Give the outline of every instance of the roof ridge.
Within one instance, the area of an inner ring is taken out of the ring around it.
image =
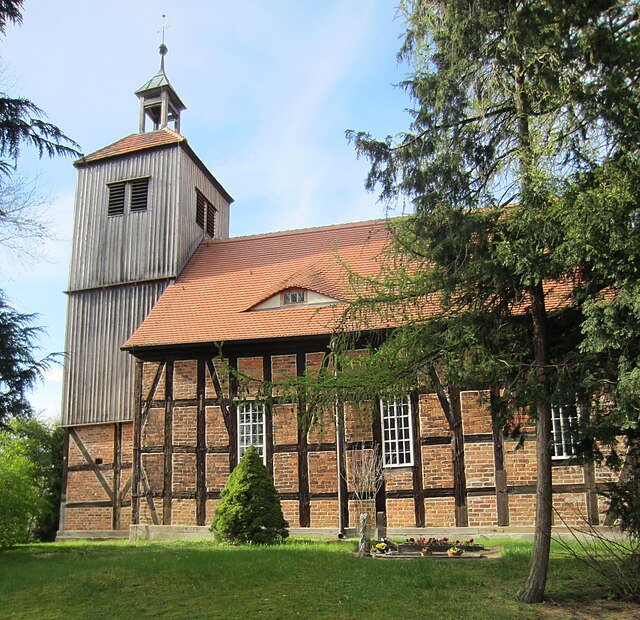
[[[211,244],[225,243],[255,239],[261,239],[275,237],[307,234],[324,231],[339,229],[357,228],[372,225],[385,223],[396,218],[379,218],[376,219],[352,222],[296,229],[292,229],[247,235],[230,237],[223,239],[206,239],[204,243]]]
[[[153,137],[161,133],[166,134],[174,138],[176,143],[187,143],[187,139],[183,136],[169,127],[165,127],[148,132],[141,132],[132,133],[118,139],[113,142],[79,158],[72,163],[75,165],[82,165],[95,159],[101,159],[111,157],[117,155],[117,153],[111,153],[111,150],[118,145],[127,141],[136,139],[138,136],[140,140],[153,140]],[[157,146],[161,146],[161,144],[142,144],[137,150],[144,150],[148,148],[153,148]]]

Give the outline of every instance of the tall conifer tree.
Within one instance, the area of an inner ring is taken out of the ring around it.
[[[537,483],[535,540],[529,576],[518,597],[526,603],[543,600],[549,556],[552,507],[551,466],[551,399],[563,386],[561,356],[577,352],[577,338],[570,312],[579,312],[583,299],[574,299],[576,310],[561,305],[545,282],[571,281],[576,291],[589,290],[590,264],[567,261],[579,243],[573,216],[581,181],[611,161],[637,161],[640,118],[638,31],[638,4],[630,0],[581,0],[569,3],[558,0],[407,0],[400,5],[408,25],[400,57],[410,62],[414,71],[404,85],[414,100],[413,123],[404,135],[379,141],[364,133],[348,132],[359,153],[372,161],[366,185],[390,202],[407,201],[413,214],[397,227],[394,263],[407,267],[386,274],[355,306],[354,316],[364,316],[373,305],[414,304],[410,327],[395,341],[408,342],[428,360],[447,366],[447,360],[458,360],[447,368],[461,381],[482,377],[493,382],[510,382],[513,400],[529,401],[536,423]],[[419,301],[436,292],[443,312],[438,330],[420,321]]]

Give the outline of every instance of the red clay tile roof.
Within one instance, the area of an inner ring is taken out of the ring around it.
[[[284,289],[294,287],[306,288],[340,300],[348,297],[344,263],[361,275],[375,275],[380,267],[379,258],[388,237],[385,221],[366,222],[219,240],[206,240],[202,242],[174,284],[167,288],[140,327],[124,345],[127,349],[168,345],[190,344],[330,334],[341,311],[341,305],[300,306],[251,311],[252,307]]]
[[[140,327],[122,347],[127,349],[321,335],[332,334],[342,314],[343,305],[316,305],[250,310],[258,304],[287,288],[309,289],[339,300],[346,300],[352,297],[347,281],[345,265],[362,276],[378,275],[384,256],[384,248],[390,237],[384,220],[364,222],[219,240],[206,240],[202,242],[174,284],[167,288]],[[547,311],[554,311],[566,306],[569,301],[574,284],[569,281],[544,283]],[[403,310],[399,308],[398,312],[390,311],[375,318],[369,328],[389,327],[402,322]],[[422,318],[438,315],[442,310],[437,295],[432,295],[421,304],[420,314]],[[512,311],[516,314],[528,312],[530,301],[526,298]],[[409,307],[407,316],[415,316],[415,308]]]
[[[128,154],[138,151],[186,142],[186,138],[169,128],[165,128],[158,130],[149,132],[132,134],[75,161],[73,165],[82,166],[95,161]]]

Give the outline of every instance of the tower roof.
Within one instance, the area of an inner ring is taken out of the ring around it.
[[[75,167],[80,167],[99,160],[131,154],[143,150],[164,147],[180,143],[186,143],[186,139],[181,135],[166,126],[163,129],[151,132],[132,134],[120,139],[113,143],[96,151],[82,157],[74,162]]]
[[[140,101],[140,114],[139,133],[145,133],[145,122],[147,117],[151,120],[153,125],[152,130],[164,129],[171,121],[175,124],[174,128],[178,133],[180,129],[180,113],[187,108],[179,97],[166,76],[164,62],[168,49],[163,42],[159,47],[159,52],[161,56],[160,68],[156,74],[135,92]]]
[[[154,76],[133,93],[140,97],[154,94],[154,91],[165,89],[169,90],[170,94],[176,105],[181,111],[187,108],[180,99],[166,75],[164,67],[164,58],[169,49],[163,44],[160,45],[161,62],[159,70]]]

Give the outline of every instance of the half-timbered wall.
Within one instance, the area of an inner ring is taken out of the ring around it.
[[[258,382],[300,373],[321,363],[323,353],[305,351],[251,356],[229,354],[225,363],[257,381],[239,384],[223,365],[208,358],[138,363],[138,413],[135,425],[104,425],[69,429],[69,459],[65,529],[104,529],[117,512],[121,528],[130,518],[133,523],[204,525],[210,523],[215,507],[230,471],[237,465],[237,403],[257,396]],[[380,440],[379,411],[374,402],[355,407],[346,403],[327,413],[322,424],[305,433],[298,422],[299,412],[305,411],[305,403],[283,403],[277,393],[267,410],[265,460],[281,499],[284,514],[291,526],[343,528],[356,525],[358,508],[348,482],[351,459],[362,449],[369,450]],[[469,526],[532,525],[535,501],[535,431],[525,418],[519,421],[527,440],[518,442],[492,430],[487,392],[461,392]],[[436,396],[428,393],[412,394],[414,466],[385,469],[384,487],[371,510],[385,510],[389,527],[455,527],[455,517],[450,434]],[[591,465],[580,466],[561,461],[553,463],[554,505],[560,519],[577,524],[586,515],[592,524],[603,522],[606,506],[598,500],[596,490],[613,477],[612,471]],[[118,483],[112,478],[117,457],[109,461],[109,454],[121,452]],[[122,436],[119,450],[109,442],[119,426]]]
[[[63,476],[63,488],[60,530],[112,530],[128,529],[131,521],[132,445],[132,423],[114,423],[70,428],[65,430],[65,450]]]

